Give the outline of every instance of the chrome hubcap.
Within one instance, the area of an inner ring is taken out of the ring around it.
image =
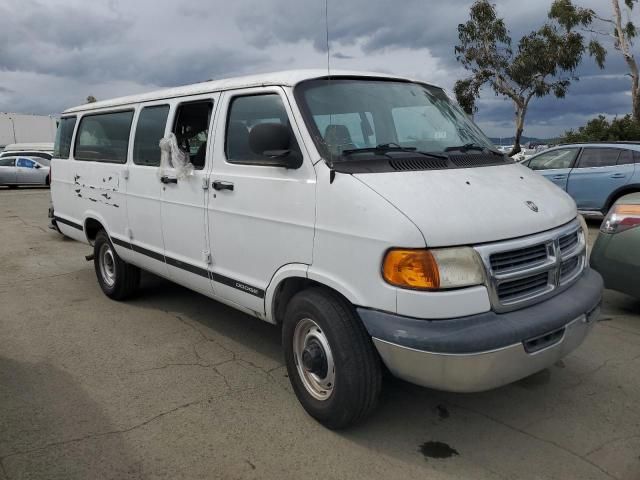
[[[114,253],[110,245],[106,243],[101,245],[99,253],[99,261],[100,273],[104,283],[111,288],[115,283],[116,275],[116,271]]]
[[[297,371],[306,390],[317,400],[327,400],[332,394],[335,384],[335,366],[333,356],[327,339],[321,328],[312,319],[304,318],[296,326],[293,339],[293,348]]]

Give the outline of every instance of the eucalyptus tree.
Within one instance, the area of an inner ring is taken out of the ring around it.
[[[638,0],[625,0],[622,8],[619,0],[610,0],[611,8],[608,14],[577,6],[570,0],[555,0],[550,11],[550,17],[566,23],[572,23],[582,26],[583,31],[592,33],[598,38],[610,40],[614,49],[622,55],[628,68],[631,81],[632,116],[635,121],[640,121],[640,76],[639,67],[633,51],[633,42],[638,33],[637,28],[631,20],[633,9]],[[598,55],[604,60],[606,53],[604,46],[594,38],[588,45],[593,54]],[[625,10],[623,19],[623,9]]]
[[[552,94],[558,98],[564,98],[572,81],[577,79],[575,72],[588,48],[582,34],[576,31],[576,27],[589,25],[579,18],[572,17],[570,22],[551,19],[536,30],[523,35],[514,47],[508,28],[503,19],[499,17],[495,6],[487,0],[477,0],[471,5],[469,21],[458,26],[459,43],[455,48],[456,58],[471,75],[467,78],[457,81],[454,88],[455,95],[462,108],[469,114],[477,112],[477,101],[484,86],[490,87],[496,95],[506,97],[512,101],[515,112],[515,143],[510,155],[518,153],[527,113],[531,100]],[[596,55],[598,66],[603,67],[601,59]]]

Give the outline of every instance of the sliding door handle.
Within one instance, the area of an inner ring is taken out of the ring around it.
[[[177,178],[171,178],[166,176],[162,176],[161,175],[160,180],[163,184],[176,184],[178,183]]]
[[[234,185],[232,182],[228,182],[217,180],[216,180],[212,183],[212,187],[216,190],[219,191],[224,190],[228,190],[233,191],[234,189]]]

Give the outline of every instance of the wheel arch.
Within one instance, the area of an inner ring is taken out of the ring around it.
[[[628,184],[613,191],[609,196],[602,212],[605,216],[618,198],[631,193],[640,192],[640,183],[634,183],[632,184]]]
[[[90,245],[93,245],[97,234],[102,228],[109,234],[106,223],[102,217],[98,214],[94,212],[91,212],[86,215],[84,219],[83,226],[85,234],[87,241]]]
[[[281,324],[287,305],[293,296],[303,290],[314,287],[322,287],[337,294],[351,304],[355,304],[355,295],[351,292],[343,288],[336,288],[336,283],[322,278],[310,278],[308,274],[309,265],[286,265],[277,272],[270,283],[265,296],[265,304],[266,320],[275,324]]]

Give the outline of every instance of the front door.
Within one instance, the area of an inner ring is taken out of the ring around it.
[[[126,183],[127,195],[128,233],[130,243],[138,264],[145,269],[166,277],[168,273],[164,259],[164,246],[161,216],[161,198],[162,186],[159,175],[160,161],[160,154],[159,142],[165,135],[170,107],[167,103],[147,104],[138,112],[135,129],[132,156],[133,163],[129,165],[129,179]]]
[[[213,292],[208,270],[210,259],[206,226],[207,222],[206,208],[208,180],[208,172],[211,162],[207,162],[208,154],[211,148],[210,131],[219,94],[213,94],[177,103],[173,111],[171,132],[175,134],[180,151],[187,154],[193,169],[184,176],[178,169],[172,167],[164,170],[161,177],[156,180],[161,182],[161,194],[162,202],[161,211],[165,261],[169,277],[176,282],[207,295],[211,296]]]
[[[16,162],[16,182],[20,184],[30,184],[45,183],[39,179],[42,176],[36,167],[37,163],[32,160],[27,158],[19,157]]]
[[[537,172],[564,190],[567,190],[567,184],[571,169],[574,163],[580,148],[564,148],[560,149],[556,149],[536,155],[527,162],[528,167]]]
[[[264,294],[272,276],[284,265],[294,263],[311,264],[315,214],[316,176],[312,163],[301,141],[295,119],[282,89],[278,87],[246,89],[240,92],[226,92],[222,98],[214,148],[214,157],[208,203],[209,233],[213,258],[211,269],[215,295],[260,314],[264,314]],[[303,156],[302,165],[295,170],[269,165],[269,158],[251,149],[249,139],[251,129],[261,123],[280,123],[288,126],[293,136],[290,149]]]
[[[571,172],[568,183],[567,191],[574,198],[579,210],[595,210],[602,211],[611,193],[628,183],[634,171],[634,160],[632,151],[618,148],[585,147],[581,153],[576,166]]]

